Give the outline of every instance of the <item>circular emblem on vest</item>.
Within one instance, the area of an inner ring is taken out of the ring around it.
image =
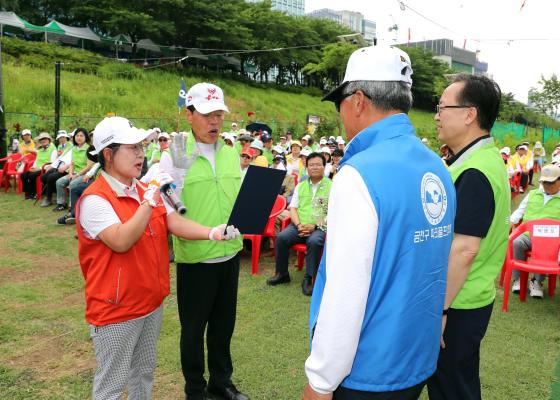
[[[444,218],[447,208],[447,195],[443,183],[439,177],[432,173],[428,172],[423,177],[421,183],[421,197],[423,209],[428,222],[433,225],[437,225]]]

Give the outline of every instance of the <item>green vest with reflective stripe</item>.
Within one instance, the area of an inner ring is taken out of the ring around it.
[[[236,150],[219,142],[215,156],[216,174],[207,158],[201,155],[195,160],[185,176],[181,196],[182,201],[187,209],[186,218],[207,226],[212,227],[227,223],[241,185],[240,160]],[[242,250],[242,238],[228,241],[188,240],[173,236],[175,261],[179,263],[196,263],[211,259],[233,255]],[[192,131],[187,138],[187,156],[191,155],[196,145]]]
[[[81,148],[76,146],[72,147],[72,161],[74,168],[74,173],[78,173],[82,171],[86,167],[87,163],[87,152],[89,148],[89,144],[84,143]]]
[[[45,164],[51,162],[51,156],[53,151],[56,151],[56,148],[52,143],[45,149],[42,148],[37,150],[36,162],[35,163],[38,168],[40,168]]]
[[[326,177],[321,180],[314,197],[313,194],[310,178],[298,184],[299,206],[297,209],[299,220],[301,224],[311,224],[316,225],[325,223],[327,214],[329,193],[332,185],[332,181]]]
[[[528,200],[523,218],[524,222],[540,219],[553,219],[560,220],[560,197],[554,196],[544,205],[544,193],[538,189],[528,192]]]
[[[466,169],[476,169],[483,173],[490,183],[493,191],[495,206],[494,217],[486,237],[481,239],[479,251],[474,260],[464,284],[452,304],[451,308],[464,309],[473,309],[483,307],[493,302],[496,294],[495,285],[495,280],[502,267],[506,253],[509,230],[510,200],[510,191],[507,174],[503,166],[503,161],[498,150],[495,146],[492,138],[482,140],[469,149],[452,164],[449,168],[454,183]]]

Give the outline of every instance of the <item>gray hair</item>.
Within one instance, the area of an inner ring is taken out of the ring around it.
[[[343,95],[349,95],[360,89],[376,108],[386,111],[393,110],[399,110],[407,114],[412,107],[413,100],[410,85],[404,82],[398,81],[350,81],[343,91]]]

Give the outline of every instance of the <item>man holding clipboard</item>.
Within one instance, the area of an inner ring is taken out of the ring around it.
[[[174,237],[174,249],[177,266],[177,298],[181,328],[180,348],[182,369],[185,380],[185,392],[189,400],[205,400],[207,393],[219,399],[234,400],[249,400],[248,396],[238,391],[231,381],[233,369],[230,348],[230,344],[235,325],[239,267],[239,252],[242,248],[242,238],[225,242],[209,241],[203,244]],[[230,112],[225,104],[222,89],[210,83],[198,83],[190,88],[186,96],[186,117],[193,130],[186,135],[179,134],[175,136],[171,148],[171,157],[173,161],[172,175],[182,177],[176,182],[183,187],[179,197],[187,209],[186,217],[200,223],[215,221],[225,222],[229,217],[240,187],[241,180],[239,155],[235,149],[225,145],[219,140],[225,112]],[[209,383],[204,378],[205,364],[204,335],[207,328],[206,342],[208,349]],[[166,162],[162,159],[160,168],[166,169]]]

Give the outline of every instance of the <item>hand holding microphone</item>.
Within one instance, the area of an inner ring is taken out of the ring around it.
[[[162,195],[166,198],[176,211],[182,214],[186,214],[186,209],[177,195],[174,190],[175,186],[173,182],[173,179],[168,173],[161,171],[150,181],[148,188],[144,194],[144,201],[147,201],[154,208],[159,202],[159,196]]]

